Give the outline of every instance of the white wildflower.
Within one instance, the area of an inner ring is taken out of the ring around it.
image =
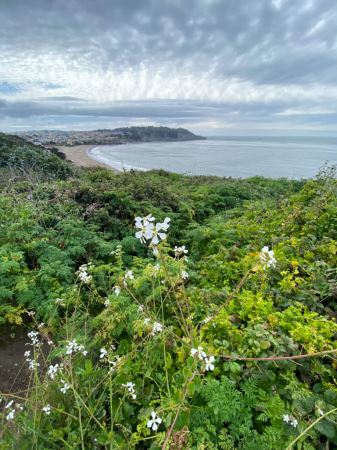
[[[110,303],[110,300],[107,299],[104,303],[105,307],[109,307]]]
[[[182,275],[181,273],[182,279],[187,279],[189,276],[189,274],[184,270],[182,270]]]
[[[145,326],[146,325],[148,325],[150,321],[150,320],[151,319],[148,318],[144,319]]]
[[[167,230],[169,226],[168,222],[172,219],[166,217],[163,223],[159,223],[159,222],[155,225],[153,235],[151,242],[152,245],[157,245],[159,242],[159,238],[163,240],[166,239],[166,233],[161,233],[160,231],[162,230],[167,231]]]
[[[159,323],[155,322],[153,326],[152,334],[154,337],[156,333],[160,333],[162,330],[162,325]]]
[[[18,409],[23,410],[23,406],[22,405],[17,403],[16,406]]]
[[[188,252],[189,251],[185,249],[185,246],[179,247],[175,246],[174,250],[175,254],[175,260],[181,253],[183,254],[187,254]]]
[[[198,358],[201,360],[206,357],[206,353],[203,351],[203,347],[200,347],[199,345],[198,349],[192,348],[191,351],[191,355],[196,355],[194,354],[198,353]]]
[[[214,356],[210,356],[210,358],[205,358],[206,367],[206,371],[213,371],[214,369],[214,365],[212,364],[215,360]]]
[[[107,354],[108,352],[103,348],[101,349],[100,350],[100,359],[104,358]]]
[[[41,365],[34,360],[27,360],[29,363],[29,369],[33,370],[34,369],[39,366]]]
[[[275,267],[275,265],[277,261],[274,257],[274,251],[272,250],[269,251],[269,247],[267,246],[266,246],[262,248],[260,257],[261,259],[261,263],[264,264],[264,269],[266,269],[268,267]]]
[[[11,407],[12,403],[13,405],[14,400],[11,400],[5,407],[5,409],[9,409],[7,408]]]
[[[134,279],[134,276],[131,270],[130,270],[128,271],[127,271],[124,277],[124,281],[123,282],[125,286],[127,285],[126,281],[128,278],[133,279]]]
[[[48,405],[42,408],[44,412],[48,415],[50,414],[50,406],[48,403]]]
[[[88,283],[92,277],[91,275],[88,275],[87,270],[87,265],[82,265],[79,269],[78,273],[77,271],[76,273],[80,274],[79,275],[80,280],[85,283]]]
[[[39,343],[38,338],[37,340],[37,335],[40,333],[32,331],[26,335],[28,335],[28,336],[32,341],[32,345],[35,345]]]
[[[38,328],[40,328],[44,326],[46,324],[44,323],[40,323],[38,326]]]
[[[158,262],[154,267],[153,277],[154,276],[156,278],[158,273],[160,269],[160,266]]]
[[[24,355],[27,359],[29,357],[31,352],[30,351],[26,351],[24,354]]]
[[[7,420],[12,420],[14,419],[15,411],[16,410],[11,410],[13,411],[10,411],[8,415],[6,417]]]
[[[162,419],[158,417],[157,416],[155,412],[153,411],[151,414],[151,418],[147,423],[147,427],[155,431],[158,429],[158,424],[159,426],[162,422]]]
[[[204,320],[203,322],[206,324],[207,323],[212,320],[212,317],[207,316]],[[215,323],[213,321],[212,323],[213,327],[216,327]]]
[[[60,304],[62,306],[66,306],[64,304],[64,300],[59,298],[56,298],[55,302],[56,304]]]
[[[66,348],[66,354],[70,354],[78,352],[82,352],[85,356],[87,353],[87,352],[82,344],[77,344],[76,340],[74,338],[74,340],[69,342],[67,347]]]
[[[133,399],[136,399],[136,394],[134,394],[134,388],[135,384],[131,382],[127,382],[127,384],[122,384],[122,386],[127,387],[129,392],[130,392]]]
[[[290,416],[288,415],[283,415],[283,422],[284,420],[287,424],[290,420]]]
[[[298,423],[298,421],[293,417],[290,418],[291,422],[291,425],[295,428],[297,427]]]
[[[143,305],[139,305],[138,310],[138,312],[140,312],[144,310],[144,306]]]
[[[70,385],[65,381],[61,379],[62,384],[63,382],[63,387],[59,390],[64,394],[65,394],[67,390],[71,388],[71,385]]]
[[[152,217],[151,217],[151,213],[150,215],[144,218],[136,217],[135,222],[136,220],[136,225],[135,223],[136,228],[140,228],[140,231],[136,232],[135,236],[138,240],[139,238],[141,243],[145,243],[147,239],[151,239],[153,235],[154,230],[154,226],[151,222],[156,218]]]
[[[55,364],[57,365],[50,365],[48,370],[48,374],[52,380],[53,378],[54,380],[54,374],[56,374],[58,372],[59,368],[59,364]]]
[[[115,286],[114,289],[113,289],[116,295],[119,296],[121,289],[121,287],[119,286]]]

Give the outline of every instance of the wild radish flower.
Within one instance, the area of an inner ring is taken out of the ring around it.
[[[261,263],[265,265],[264,268],[265,269],[268,267],[275,267],[275,265],[277,261],[274,257],[274,251],[272,250],[269,251],[269,247],[267,246],[266,246],[262,248],[260,258],[261,256]]]
[[[136,394],[134,394],[134,388],[135,384],[131,382],[127,382],[127,384],[122,384],[122,386],[127,387],[129,392],[131,393],[133,399],[136,399]]]
[[[37,335],[40,333],[32,331],[31,332],[27,334],[30,339],[32,340],[32,344],[30,345],[35,345],[39,343],[38,338],[37,340]]]
[[[153,327],[152,334],[154,337],[157,332],[160,333],[162,330],[162,325],[159,323],[155,322]]]
[[[50,365],[49,367],[48,374],[52,380],[53,378],[54,380],[54,374],[56,374],[59,368],[59,364],[55,364],[57,365]]]
[[[27,198],[28,199],[32,199],[32,195],[28,195]]]
[[[16,407],[21,410],[23,410],[23,406],[22,408],[21,404],[16,404]]]
[[[79,269],[78,273],[77,271],[76,273],[80,274],[79,275],[80,280],[85,283],[88,283],[92,276],[88,275],[87,271],[87,265],[82,265]]]
[[[144,310],[144,306],[143,305],[139,305],[138,310],[138,312],[140,312]]]
[[[141,221],[141,218],[137,217],[135,220],[136,224],[135,223],[136,228],[140,228],[140,231],[136,232],[135,237],[140,240],[141,243],[145,243],[147,239],[151,239],[153,234],[154,227],[153,223],[151,223],[147,220],[143,220],[143,224]],[[154,218],[153,218],[149,220],[154,220]]]
[[[160,233],[160,232],[163,228],[166,232],[169,225],[167,224],[167,227],[163,227],[166,225],[165,223],[157,223],[154,228],[153,235],[151,242],[152,245],[157,245],[159,242],[159,238],[163,240],[164,239],[166,238],[166,233]],[[169,221],[170,219],[168,218],[166,218],[165,221],[168,219]]]
[[[175,260],[181,253],[183,254],[187,254],[188,252],[189,251],[185,249],[185,246],[179,247],[175,246],[174,250],[175,254]]]
[[[156,218],[152,216],[152,213],[144,217],[139,217],[138,215],[135,219],[136,225],[137,223],[140,224],[142,222],[146,225],[150,224],[149,223],[149,222],[153,222],[155,219]]]
[[[28,360],[27,358],[27,362],[29,362],[29,369],[32,370],[41,365],[34,360]]]
[[[118,296],[120,294],[121,288],[120,286],[115,286],[113,289],[116,295]]]
[[[154,267],[153,277],[154,275],[155,279],[160,269],[160,266],[158,262]]]
[[[99,351],[101,352],[100,355],[100,359],[104,358],[107,354],[108,352],[103,348]]]
[[[214,365],[212,364],[215,360],[216,359],[212,356],[208,357],[210,358],[205,358],[206,367],[206,371],[213,371],[214,369]]]
[[[44,326],[46,324],[44,323],[40,323],[38,326],[38,328],[40,328]]]
[[[71,385],[70,385],[65,381],[61,379],[62,384],[63,382],[63,387],[59,390],[64,394],[65,394],[67,390],[71,388]]]
[[[145,326],[146,325],[148,325],[150,321],[150,320],[151,319],[148,318],[144,319]]]
[[[48,405],[42,408],[44,412],[48,415],[50,414],[50,406],[48,403]]]
[[[186,279],[190,276],[189,275],[186,271],[182,270],[182,274],[181,272],[182,279]]]
[[[291,425],[295,428],[297,427],[298,423],[298,421],[292,416],[290,417],[291,423]]]
[[[104,303],[105,307],[109,307],[110,303],[110,300],[106,300]]]
[[[10,411],[8,415],[6,417],[7,420],[12,420],[14,419],[15,411],[16,410],[11,410],[13,411]]]
[[[56,196],[61,197],[63,195],[60,193]]]
[[[162,419],[156,416],[156,413],[153,411],[151,414],[151,418],[147,423],[147,427],[155,431],[158,429],[158,424],[159,426],[162,422]]]
[[[59,298],[56,298],[55,303],[57,304],[61,304],[59,305],[64,306],[64,300]]]
[[[29,311],[26,313],[30,316],[36,315],[35,314],[35,312],[31,311]]]
[[[127,271],[124,277],[124,284],[127,285],[126,282],[126,281],[128,278],[133,279],[134,279],[134,276],[131,270]]]
[[[82,352],[85,356],[87,353],[87,352],[82,344],[77,344],[76,340],[74,338],[74,340],[69,342],[67,347],[66,348],[66,354],[70,354],[78,352]]]
[[[205,318],[203,322],[206,324],[207,323],[212,320],[212,318],[208,316],[208,317]],[[214,322],[212,323],[213,327],[217,327],[216,326]]]
[[[191,355],[196,355],[194,354],[198,353],[198,358],[201,360],[203,360],[203,358],[206,358],[206,354],[203,350],[203,349],[204,348],[199,346],[198,349],[192,348],[191,351]]]
[[[11,400],[5,407],[5,409],[9,409],[7,408],[11,407],[12,403],[13,405],[14,400]]]

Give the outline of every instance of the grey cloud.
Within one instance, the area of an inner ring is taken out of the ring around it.
[[[174,64],[190,61],[193,72],[213,71],[215,76],[234,76],[260,83],[285,84],[289,82],[305,83],[322,80],[326,83],[334,83],[337,63],[336,36],[337,9],[335,0],[284,0],[278,9],[271,0],[232,0],[222,1],[188,0],[180,1],[164,0],[160,1],[148,0],[97,0],[55,0],[50,3],[39,0],[4,2],[0,41],[14,51],[40,53],[49,52],[53,54],[61,53],[86,64],[107,70],[112,67],[119,70],[135,67],[142,63],[156,67],[161,63],[170,61]],[[315,30],[321,20],[321,25]]]

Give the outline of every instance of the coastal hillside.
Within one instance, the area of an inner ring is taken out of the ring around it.
[[[133,126],[131,127],[122,127],[111,130],[115,132],[120,132],[129,137],[130,140],[139,141],[180,141],[199,140],[203,140],[208,139],[202,136],[198,136],[187,130],[183,128],[178,128],[176,129],[162,126],[158,127],[150,126]]]
[[[335,358],[337,351],[337,220],[337,180],[335,168],[325,167],[314,180],[268,179],[259,176],[243,179],[209,176],[186,176],[161,170],[142,172],[132,170],[118,174],[100,168],[80,168],[40,149],[18,146],[0,153],[0,325],[1,353],[0,388],[0,438],[3,448],[165,450],[283,450],[287,449],[320,450],[337,447],[337,366]]]

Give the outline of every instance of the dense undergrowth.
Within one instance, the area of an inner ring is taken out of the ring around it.
[[[75,449],[99,448],[116,449],[271,449],[331,449],[336,447],[337,369],[335,360],[336,340],[337,183],[334,169],[325,169],[312,181],[273,180],[258,177],[242,180],[204,176],[185,176],[162,171],[120,173],[116,175],[106,170],[80,169],[49,154],[25,147],[1,154],[0,195],[0,320],[4,331],[10,327],[12,333],[30,332],[27,359],[32,375],[28,392],[4,393],[0,448]],[[50,354],[42,352],[39,342],[50,342]],[[157,245],[150,225],[156,223],[159,236]],[[135,236],[140,222],[144,228],[141,240]],[[138,219],[150,215],[157,219]]]

